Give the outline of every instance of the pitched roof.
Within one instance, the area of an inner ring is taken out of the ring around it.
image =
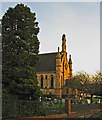
[[[55,53],[49,53],[43,54],[39,54],[40,59],[38,65],[36,67],[36,72],[52,72],[50,71],[55,72],[56,70],[56,58],[57,52]]]

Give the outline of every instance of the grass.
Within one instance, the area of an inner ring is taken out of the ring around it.
[[[95,102],[99,102],[99,99],[100,99],[101,102],[102,100],[102,99],[99,98],[93,98],[94,103]],[[88,100],[91,100],[91,98],[85,98],[86,102]]]
[[[55,109],[64,108],[65,106],[65,104],[57,104],[55,105],[50,106],[47,108]]]
[[[60,104],[55,104],[47,107],[46,111],[46,115],[50,115],[63,114],[65,113],[65,104],[64,104],[58,103]]]

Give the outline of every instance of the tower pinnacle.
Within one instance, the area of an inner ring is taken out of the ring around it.
[[[70,78],[72,75],[72,62],[71,55],[69,55],[69,64],[70,74]]]
[[[58,52],[56,58],[58,58],[56,59],[61,58],[61,56],[59,50],[59,46],[58,48]]]
[[[59,51],[59,46],[58,48],[58,53]]]
[[[66,38],[65,34],[63,34],[62,39],[62,52],[66,52]]]

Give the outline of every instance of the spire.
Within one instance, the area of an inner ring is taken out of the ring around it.
[[[72,64],[71,54],[70,56],[69,54],[69,63]]]
[[[61,56],[59,50],[59,46],[58,48],[58,52],[56,58],[61,58]]]
[[[58,53],[59,51],[59,46],[58,48]]]
[[[62,52],[66,52],[66,38],[65,34],[63,34],[62,39]]]
[[[72,75],[72,62],[71,55],[69,55],[69,64],[70,74],[70,78]]]

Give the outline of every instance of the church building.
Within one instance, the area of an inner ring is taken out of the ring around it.
[[[59,48],[58,46],[58,52],[51,53],[39,54],[39,62],[36,68],[36,72],[38,81],[38,85],[41,87],[41,91],[46,95],[51,94],[56,95],[58,97],[63,97],[61,96],[68,93],[68,90],[67,90],[65,85],[66,81],[67,80],[71,78],[72,76],[72,64],[71,55],[69,55],[69,60],[67,59],[66,42],[66,37],[64,33],[62,36],[62,50],[60,53]]]

